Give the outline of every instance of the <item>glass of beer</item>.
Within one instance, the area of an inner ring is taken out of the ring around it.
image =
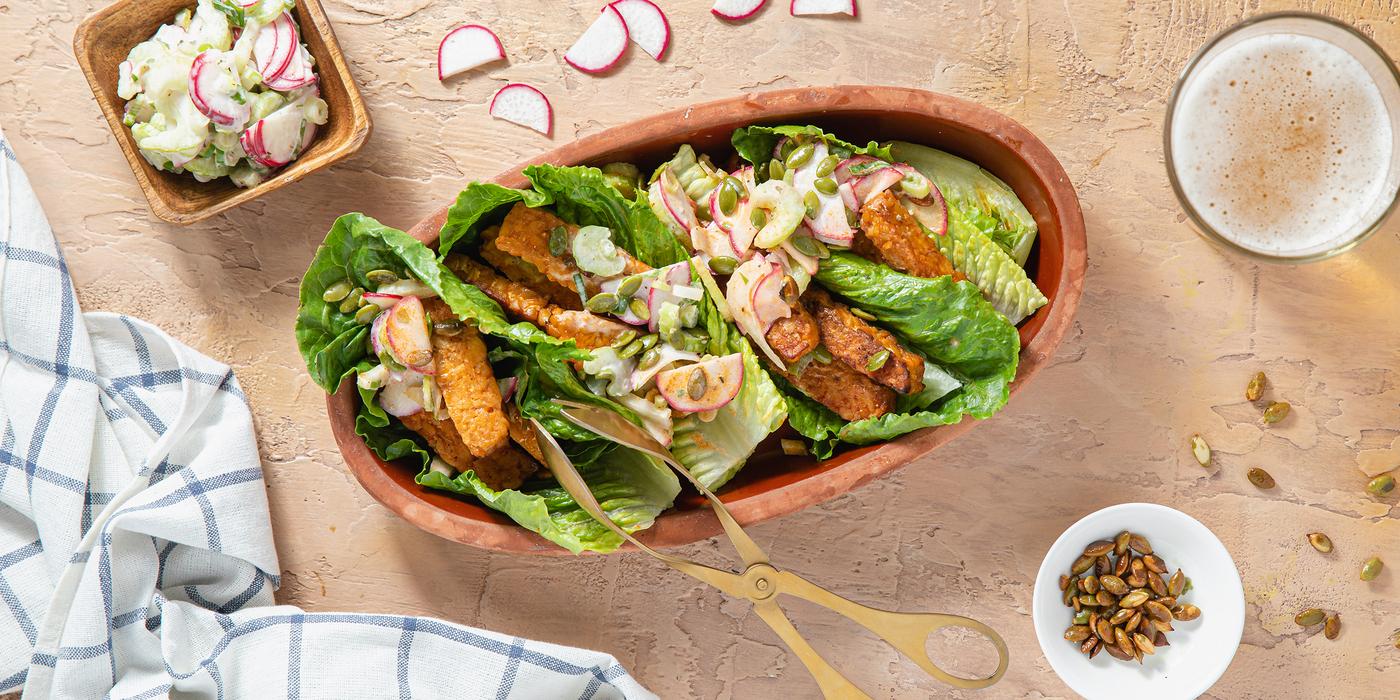
[[[1299,263],[1324,259],[1348,250],[1375,232],[1395,209],[1400,188],[1400,72],[1381,48],[1347,23],[1312,13],[1282,12],[1256,16],[1236,24],[1206,43],[1191,59],[1171,94],[1164,131],[1165,160],[1173,190],[1199,232],[1222,246],[1260,261]]]

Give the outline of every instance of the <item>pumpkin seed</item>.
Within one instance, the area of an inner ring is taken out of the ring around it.
[[[816,250],[815,256],[821,259],[826,259],[830,257],[830,251],[824,243],[815,239],[810,239]]]
[[[1295,623],[1301,626],[1311,626],[1323,622],[1326,614],[1320,609],[1313,608],[1302,611],[1295,616]]]
[[[1096,564],[1094,570],[1094,575],[1099,576],[1105,575],[1111,573],[1112,567],[1107,556],[1108,555],[1099,555],[1096,559]]]
[[[1098,606],[1107,607],[1115,604],[1116,598],[1111,594],[1104,590],[1099,590],[1096,594],[1096,601]]]
[[[353,286],[349,280],[345,279],[341,279],[328,286],[323,292],[322,299],[328,303],[333,303],[342,301],[351,293]]]
[[[865,370],[868,372],[874,372],[880,370],[886,363],[891,355],[890,350],[882,350],[871,357],[866,361]],[[1091,558],[1091,566],[1093,561]]]
[[[1092,659],[1101,652],[1107,645],[1104,643],[1100,643],[1092,649],[1089,653],[1089,658]]]
[[[1121,628],[1115,628],[1114,631],[1116,644],[1122,651],[1131,656],[1134,646],[1128,634]]]
[[[711,258],[708,264],[709,268],[714,274],[721,275],[729,275],[733,273],[739,263],[736,258],[725,256],[718,256],[720,257]]]
[[[1275,424],[1285,419],[1291,410],[1291,405],[1286,402],[1274,402],[1269,405],[1264,414],[1264,421],[1270,424]]]
[[[632,275],[622,281],[617,288],[616,294],[620,297],[630,297],[639,291],[643,278],[639,275]]]
[[[738,196],[734,190],[727,186],[727,182],[721,186],[718,195],[718,202],[720,210],[725,216],[732,216],[737,206]]]
[[[1073,608],[1076,613],[1080,612],[1081,608],[1081,604],[1079,599],[1077,595],[1075,596],[1071,596],[1071,603]]]
[[[1114,575],[1121,577],[1127,572],[1132,559],[1131,555],[1123,555],[1118,558],[1114,568]]]
[[[1092,543],[1085,548],[1084,555],[1093,556],[1098,556],[1106,553],[1112,550],[1114,546],[1113,542],[1105,540],[1100,540]]]
[[[1063,602],[1067,607],[1071,607],[1077,601],[1076,594],[1076,589],[1072,586],[1067,586],[1064,595]]]
[[[1074,624],[1079,624],[1088,625],[1092,631],[1093,625],[1091,621],[1095,614],[1088,610],[1082,610],[1074,616]]]
[[[834,359],[829,350],[823,345],[818,345],[816,349],[813,352],[814,358],[818,361],[824,364],[829,364]]]
[[[1307,535],[1308,540],[1317,551],[1324,553],[1330,553],[1333,548],[1332,542],[1328,536],[1320,532],[1318,533],[1311,533]]]
[[[734,192],[738,199],[742,200],[747,198],[749,193],[744,183],[740,180],[732,176],[727,176],[722,183],[727,186]]]
[[[1068,628],[1064,634],[1065,639],[1074,642],[1081,642],[1088,638],[1090,631],[1086,625],[1080,625],[1076,624]]]
[[[856,212],[850,209],[845,209],[845,212],[848,225],[851,228],[857,228],[860,223],[860,219]]]
[[[1149,572],[1160,574],[1167,573],[1168,570],[1164,561],[1159,557],[1154,554],[1146,554],[1143,558],[1144,563]],[[1152,578],[1149,574],[1149,580]]]
[[[638,369],[645,371],[656,365],[660,360],[662,356],[662,352],[660,348],[654,347],[643,353],[638,365]]]
[[[1151,594],[1144,590],[1137,590],[1124,596],[1118,603],[1122,608],[1135,608],[1147,601]]]
[[[811,257],[816,257],[818,252],[815,244],[814,239],[804,236],[794,236],[790,239],[793,246],[798,252]]]
[[[1144,573],[1134,572],[1124,579],[1125,583],[1130,587],[1134,589],[1138,589],[1147,585],[1147,580]]]
[[[1115,538],[1114,555],[1121,557],[1129,549],[1130,545],[1131,533],[1125,530],[1119,533]]]
[[[1149,572],[1147,576],[1149,588],[1159,597],[1167,595],[1168,591],[1166,583],[1157,572]]]
[[[1339,615],[1335,613],[1326,619],[1324,627],[1324,634],[1327,639],[1331,640],[1335,640],[1339,634],[1341,626]]]
[[[1140,626],[1143,618],[1141,611],[1134,611],[1134,614],[1130,618],[1123,626],[1124,630],[1130,632]]]
[[[1211,452],[1209,447],[1203,438],[1198,434],[1192,437],[1190,442],[1193,453],[1199,464],[1204,467],[1209,467],[1211,459]]]
[[[457,319],[452,319],[433,323],[433,334],[454,337],[458,335],[465,329],[466,325],[461,321]]]
[[[864,320],[872,322],[877,321],[877,318],[872,314],[862,309],[854,307],[850,307],[850,312],[855,316]]]
[[[1161,621],[1168,621],[1172,619],[1171,611],[1158,601],[1150,600],[1142,605],[1146,609],[1153,619]]]
[[[378,269],[366,273],[366,279],[378,285],[391,284],[400,280],[399,276],[392,271],[383,269]]]
[[[775,180],[783,180],[786,170],[781,161],[777,159],[774,159],[769,162],[768,170],[770,179]]]
[[[1094,595],[1086,594],[1082,594],[1078,596],[1079,603],[1084,606],[1098,606],[1097,597]]]
[[[649,350],[658,344],[660,340],[659,334],[649,334],[641,337],[639,340],[641,342],[643,351]]]
[[[781,299],[791,307],[797,307],[800,297],[795,279],[790,275],[784,277],[784,283],[781,292]]]
[[[785,168],[790,169],[796,169],[801,167],[807,163],[811,158],[815,149],[814,144],[808,143],[797,147],[792,153],[785,158],[784,163]]]
[[[348,296],[343,299],[338,308],[341,313],[348,314],[356,312],[362,305],[361,300],[366,289],[359,287],[355,287]]]
[[[1144,654],[1151,655],[1155,655],[1155,647],[1151,639],[1141,633],[1135,633],[1133,639],[1135,646]]]
[[[688,383],[688,396],[692,398],[698,398],[704,395],[708,387],[708,382],[707,375],[703,369],[696,369],[691,372]]]
[[[806,218],[811,219],[815,219],[820,207],[820,201],[819,197],[815,191],[809,191],[804,197],[804,203],[806,210]]]
[[[568,235],[565,226],[557,226],[552,230],[548,240],[548,250],[551,256],[557,258],[562,256],[566,250],[568,245]]]
[[[1385,495],[1395,488],[1395,479],[1389,475],[1383,475],[1375,478],[1368,484],[1367,489],[1370,493],[1377,495]]]
[[[1129,542],[1129,546],[1135,551],[1141,554],[1152,554],[1154,551],[1147,539],[1139,535],[1130,535]]]
[[[824,178],[832,173],[840,163],[840,158],[835,155],[828,155],[819,164],[815,172],[816,176]]]
[[[787,138],[783,142],[779,148],[779,159],[786,160],[797,148],[799,144],[795,139]]]
[[[1247,473],[1247,477],[1252,484],[1261,489],[1272,489],[1276,484],[1273,478],[1265,471],[1259,468],[1255,467],[1249,469]]]
[[[1096,633],[1100,639],[1109,640],[1115,639],[1112,631],[1113,627],[1109,622],[1099,617],[1094,627]]]
[[[1184,591],[1185,579],[1182,569],[1178,569],[1170,578],[1168,582],[1168,596],[1175,598],[1180,597]]]
[[[1172,609],[1173,618],[1178,621],[1189,621],[1197,619],[1201,613],[1200,609],[1194,605],[1186,604],[1181,604]]]
[[[632,342],[637,336],[636,331],[632,329],[626,329],[614,339],[610,345],[610,347],[617,348],[623,348]]]
[[[1121,609],[1111,616],[1109,621],[1111,626],[1119,626],[1127,622],[1136,613],[1132,610],[1128,609]]]
[[[1142,634],[1146,635],[1150,635],[1154,633],[1155,628],[1153,624],[1153,618],[1149,615],[1144,614],[1141,620],[1140,618],[1137,631]]]
[[[635,340],[623,347],[618,353],[619,358],[624,359],[629,358],[643,351],[643,345],[640,339],[639,340]]]
[[[815,180],[813,184],[816,190],[822,194],[829,196],[836,195],[838,191],[838,187],[834,180],[828,177],[822,177]]]
[[[359,309],[355,315],[355,323],[362,325],[367,325],[373,322],[381,310],[377,305],[369,304]]]
[[[1178,604],[1176,598],[1171,596],[1161,596],[1156,601],[1168,609],[1168,612]]]
[[[618,301],[618,296],[611,293],[604,292],[597,295],[588,300],[586,307],[588,311],[598,314],[601,314],[609,312],[616,308]]]
[[[628,307],[634,316],[643,321],[649,320],[650,316],[650,312],[646,303],[637,298],[633,298],[629,303]]]
[[[1127,661],[1133,659],[1132,655],[1123,651],[1120,645],[1116,643],[1110,643],[1105,640],[1103,647],[1111,656],[1122,661]]]
[[[1247,400],[1251,402],[1258,401],[1261,397],[1267,382],[1266,376],[1263,372],[1259,372],[1251,379],[1246,388],[1245,396]]]
[[[682,329],[678,328],[670,331],[666,339],[669,344],[678,349],[684,349],[686,345],[687,335]]]
[[[1154,646],[1159,647],[1163,647],[1170,646],[1163,631],[1159,630],[1155,636],[1154,642]]]
[[[1122,596],[1128,592],[1128,588],[1122,579],[1114,575],[1106,575],[1099,578],[1103,588],[1113,595]]]
[[[1093,651],[1098,643],[1098,638],[1090,637],[1081,644],[1080,651],[1084,653],[1089,653]]]
[[[763,209],[755,208],[750,216],[750,224],[756,229],[761,229],[767,224],[768,220],[767,214]]]
[[[1092,594],[1097,592],[1097,581],[1092,575],[1078,580],[1077,581],[1077,587],[1083,592]],[[1091,580],[1095,582],[1092,585],[1090,582]]]
[[[1360,573],[1361,580],[1366,581],[1370,581],[1376,578],[1381,572],[1383,568],[1383,563],[1381,559],[1377,558],[1373,558],[1364,563]]]

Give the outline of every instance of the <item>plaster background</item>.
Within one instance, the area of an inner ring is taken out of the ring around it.
[[[1169,89],[1196,46],[1241,17],[1296,5],[1212,0],[860,0],[860,18],[791,18],[778,0],[744,23],[711,17],[706,0],[664,0],[674,41],[659,64],[634,47],[619,65],[600,77],[568,68],[561,55],[592,19],[602,1],[522,0],[459,4],[429,0],[325,0],[326,7],[372,113],[375,130],[365,149],[342,165],[201,224],[182,229],[155,222],[72,56],[72,31],[100,2],[0,0],[0,118],[64,247],[83,309],[123,312],[150,320],[193,347],[235,367],[254,410],[284,578],[277,599],[309,609],[430,615],[515,635],[606,650],[662,698],[821,697],[806,671],[750,608],[639,554],[574,559],[496,554],[449,543],[404,524],[365,495],[340,459],[326,421],[323,396],[305,374],[291,334],[299,278],[335,216],[353,209],[405,229],[471,181],[584,134],[694,102],[772,88],[850,83],[901,84],[976,100],[1023,122],[1056,152],[1079,191],[1089,232],[1089,278],[1076,325],[1051,366],[999,415],[930,457],[831,502],[750,530],[777,563],[845,595],[878,607],[958,613],[983,620],[1004,635],[1013,655],[1009,673],[994,689],[972,694],[935,683],[869,633],[816,606],[796,601],[789,611],[812,644],[876,697],[1074,698],[1051,671],[1033,637],[1030,590],[1042,557],[1059,532],[1088,511],[1128,500],[1170,504],[1203,521],[1221,537],[1239,565],[1249,607],[1243,645],[1209,698],[1390,698],[1400,676],[1400,558],[1395,499],[1367,495],[1366,480],[1400,464],[1400,220],[1340,259],[1294,268],[1257,265],[1215,249],[1190,230],[1165,180],[1160,126]],[[440,83],[435,76],[435,47],[447,28],[482,23],[500,34],[510,59]],[[493,119],[485,111],[494,90],[518,80],[547,93],[556,111],[553,139]],[[1400,6],[1369,0],[1296,4],[1354,22],[1394,55],[1400,55]],[[1295,406],[1282,427],[1261,431],[1241,394],[1250,375],[1268,373],[1271,397]],[[967,675],[988,671],[990,647],[935,637],[934,660]],[[1292,624],[1299,608],[1340,610],[1345,627],[1336,642]],[[710,564],[728,561],[729,546],[709,540],[677,552]],[[1211,469],[1195,464],[1186,443],[1197,432],[1216,450]],[[1357,580],[1360,562],[1378,554],[1392,567],[1370,584]],[[1248,466],[1267,467],[1280,486],[1261,493],[1243,477]],[[1337,543],[1330,556],[1312,551],[1302,535],[1320,529]]]

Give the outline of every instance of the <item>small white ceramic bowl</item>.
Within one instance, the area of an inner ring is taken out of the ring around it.
[[[1173,508],[1147,503],[1126,503],[1089,514],[1065,531],[1048,551],[1037,576],[1033,599],[1033,618],[1038,641],[1053,669],[1070,688],[1088,700],[1118,700],[1125,697],[1141,700],[1188,700],[1200,696],[1220,678],[1237,652],[1246,615],[1242,584],[1233,559],[1218,538],[1197,520]],[[1091,542],[1112,539],[1125,529],[1148,538],[1156,555],[1164,559],[1171,573],[1181,568],[1193,586],[1179,600],[1201,608],[1201,617],[1191,622],[1174,622],[1175,631],[1167,634],[1170,646],[1158,648],[1155,655],[1143,657],[1143,664],[1119,661],[1105,652],[1091,660],[1062,635],[1073,622],[1074,612],[1064,605],[1058,581]]]

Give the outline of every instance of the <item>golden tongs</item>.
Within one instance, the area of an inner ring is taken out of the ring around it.
[[[603,437],[662,460],[688,479],[706,497],[747,567],[741,572],[724,571],[652,550],[621,529],[605,516],[587,485],[552,436],[535,419],[530,419],[547,465],[564,488],[587,513],[641,549],[678,570],[707,583],[736,598],[750,599],[756,612],[798,656],[814,676],[825,697],[832,700],[872,700],[828,663],[800,635],[777,602],[778,593],[786,593],[821,605],[850,618],[881,637],[939,681],[964,689],[979,689],[993,685],[1004,675],[1010,658],[1004,640],[985,624],[962,616],[924,613],[896,613],[867,607],[830,592],[790,572],[772,567],[766,554],[747,535],[716,496],[703,486],[650,434],[614,412],[556,398],[566,419]],[[996,646],[1000,665],[990,677],[969,680],[948,674],[931,662],[926,649],[927,638],[935,630],[946,626],[965,627],[984,635]]]

